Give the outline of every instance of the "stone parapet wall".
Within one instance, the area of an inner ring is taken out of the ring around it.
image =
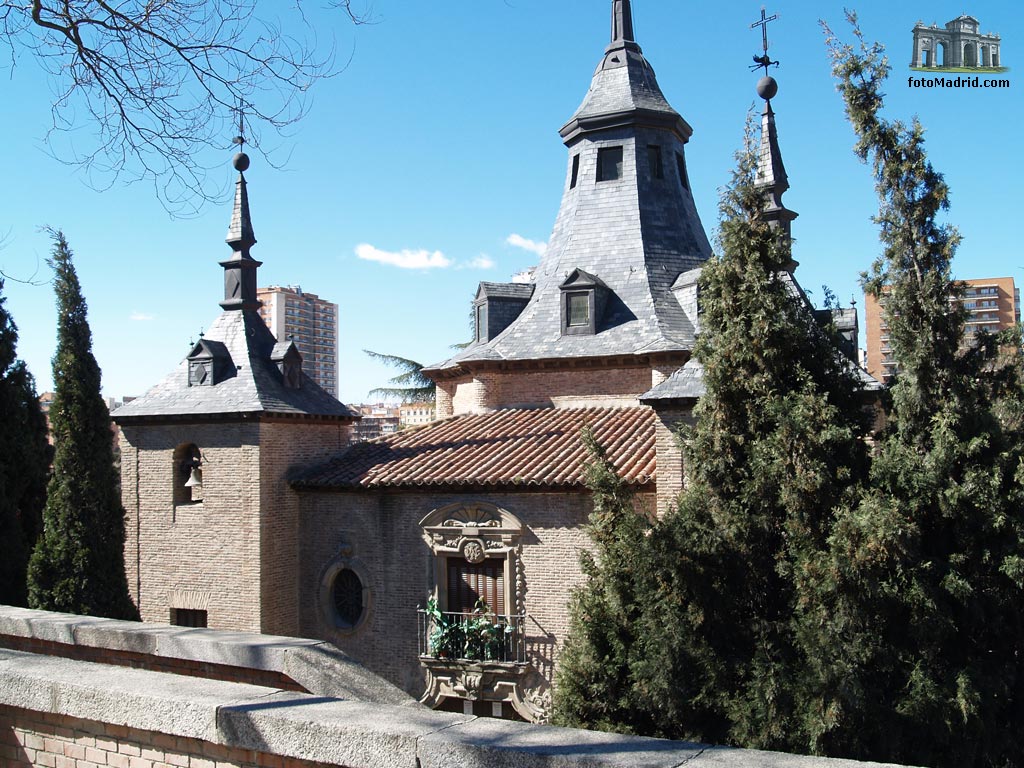
[[[416,701],[369,671],[332,645],[316,640],[148,624],[0,606],[0,648],[133,668],[308,692],[321,696],[369,701],[420,708]]]
[[[49,768],[244,768],[296,768],[321,765],[355,768],[612,768],[619,765],[643,768],[850,768],[871,764],[752,751],[715,748],[702,745],[532,725],[421,709],[339,700],[263,687],[200,679],[0,650],[0,764],[5,767],[42,766]]]

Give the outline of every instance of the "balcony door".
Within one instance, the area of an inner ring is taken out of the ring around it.
[[[505,559],[491,558],[473,564],[463,558],[449,557],[447,561],[447,611],[469,613],[473,611],[479,599],[485,601],[491,612],[500,615],[506,614],[505,587]]]

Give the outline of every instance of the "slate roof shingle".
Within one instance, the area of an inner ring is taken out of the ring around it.
[[[418,489],[448,487],[528,488],[583,487],[583,468],[587,455],[580,433],[588,425],[622,478],[636,487],[654,483],[656,467],[654,410],[647,408],[619,408],[541,409],[511,409],[459,416],[369,442],[355,444],[330,462],[311,469],[293,478],[293,486],[303,489],[344,490],[389,488]]]

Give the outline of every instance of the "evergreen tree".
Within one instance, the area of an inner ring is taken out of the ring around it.
[[[584,430],[583,439],[590,458],[585,468],[586,484],[592,495],[593,509],[589,521],[588,533],[594,545],[594,553],[583,552],[580,563],[588,582],[573,593],[569,606],[570,629],[560,656],[554,693],[554,722],[564,726],[628,732],[648,732],[653,728],[640,704],[631,670],[637,647],[637,625],[643,602],[652,588],[647,579],[651,572],[648,539],[651,522],[634,507],[632,492],[618,475],[589,430]]]
[[[363,350],[368,356],[387,365],[403,371],[398,375],[389,379],[388,383],[394,386],[375,388],[369,392],[369,397],[381,397],[398,399],[401,403],[428,402],[436,399],[436,386],[433,381],[422,373],[423,365],[415,361],[393,355],[383,354],[368,350]]]
[[[798,741],[804,670],[796,621],[805,569],[828,538],[835,508],[850,503],[867,468],[858,387],[849,363],[841,356],[835,335],[815,322],[813,310],[785,270],[792,257],[789,239],[764,219],[765,194],[755,186],[756,156],[749,126],[746,144],[720,206],[719,254],[705,264],[700,280],[702,329],[693,354],[703,364],[706,393],[695,408],[696,423],[683,440],[688,480],[679,505],[653,532],[654,561],[662,564],[658,597],[648,602],[643,615],[637,678],[659,735],[763,748],[789,749]]]
[[[40,409],[33,380],[24,363],[16,357],[17,327],[4,305],[6,300],[0,295],[0,432],[0,604],[26,605],[26,571],[29,552],[38,534],[51,454],[47,438],[46,423]],[[4,283],[0,279],[0,292]]]
[[[972,350],[960,352],[964,314],[949,298],[960,293],[949,268],[960,237],[938,217],[949,205],[949,188],[926,158],[922,128],[916,120],[909,125],[881,117],[882,86],[890,70],[882,46],[866,44],[851,14],[857,46],[843,44],[826,28],[834,69],[862,159],[871,162],[879,198],[882,253],[864,284],[883,304],[899,374],[891,390],[891,410],[872,465],[871,488],[861,503],[840,513],[828,548],[812,570],[803,633],[818,691],[807,713],[812,750],[917,765],[1019,766],[1024,744],[1019,726],[1024,710],[1024,627],[1020,616],[1024,598],[1024,444],[1019,357],[1001,360],[1001,349],[1020,346],[1017,334],[978,337]]]
[[[138,618],[128,593],[123,557],[124,541],[124,515],[114,473],[110,417],[100,394],[100,370],[91,351],[91,334],[87,320],[87,309],[72,261],[72,253],[62,233],[55,230],[52,258],[58,313],[58,341],[53,363],[55,397],[49,414],[56,448],[43,519],[43,530],[29,561],[29,602],[35,608],[118,618]]]

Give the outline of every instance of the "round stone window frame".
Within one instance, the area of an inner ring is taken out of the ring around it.
[[[349,635],[357,633],[366,625],[372,611],[373,604],[368,571],[358,559],[341,556],[331,561],[322,571],[318,592],[318,601],[321,618],[332,631],[342,635]],[[350,624],[340,616],[335,603],[334,586],[338,575],[345,570],[353,572],[361,584],[363,607],[360,617],[354,624]]]

